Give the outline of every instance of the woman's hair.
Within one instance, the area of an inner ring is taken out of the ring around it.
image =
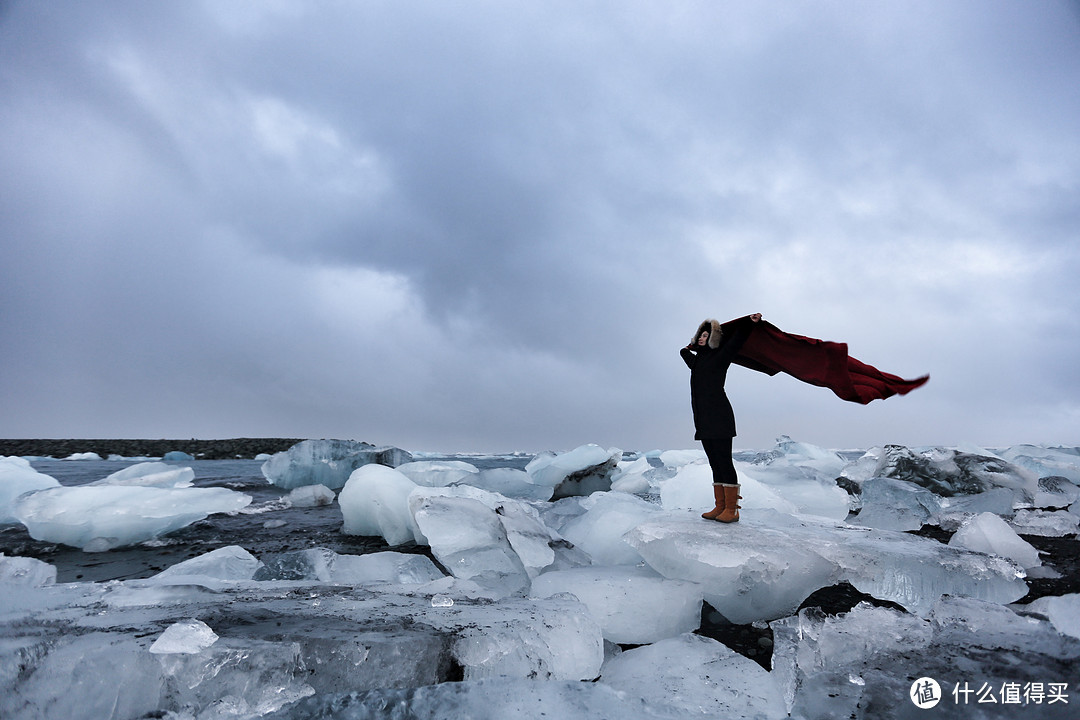
[[[709,336],[707,344],[710,348],[715,349],[719,347],[723,334],[721,325],[716,319],[705,319],[699,326],[690,344],[696,344],[703,332],[708,332]]]

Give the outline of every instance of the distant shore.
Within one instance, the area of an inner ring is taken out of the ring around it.
[[[217,459],[252,458],[263,453],[271,454],[287,450],[304,439],[292,438],[233,438],[216,440],[194,439],[0,439],[0,456],[49,457],[61,459],[80,453],[95,453],[104,459],[113,455],[125,457],[163,457],[167,452],[178,451],[187,453],[197,459]]]

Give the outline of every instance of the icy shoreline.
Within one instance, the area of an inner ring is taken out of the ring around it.
[[[1075,453],[1025,447],[998,454],[880,448],[855,457],[783,440],[771,451],[739,455],[746,505],[742,522],[727,527],[699,519],[704,468],[695,451],[625,455],[592,447],[538,458],[435,457],[353,471],[336,502],[321,505],[323,494],[269,485],[251,461],[194,462],[194,489],[216,488],[252,497],[242,511],[212,516],[149,541],[97,554],[63,548],[10,525],[0,530],[0,547],[9,557],[0,561],[6,600],[0,612],[3,717],[337,718],[390,717],[393,706],[419,717],[683,717],[700,713],[728,717],[904,717],[920,712],[905,696],[912,681],[930,673],[943,684],[945,716],[974,717],[948,693],[963,682],[991,684],[1000,692],[1027,684],[1031,717],[1065,717],[1076,702],[1080,640],[1069,620],[1077,610],[1077,538],[1067,519],[1076,509]],[[147,468],[111,482],[182,483],[186,475]],[[385,540],[342,533],[351,516],[357,527],[410,541],[391,549]],[[962,528],[978,528],[977,550],[951,542]],[[993,544],[1012,537],[1044,553],[1002,558],[1020,546]],[[90,475],[125,465],[119,461],[85,461]],[[1047,702],[1051,684],[1071,702]],[[1017,535],[1009,524],[1050,533]],[[85,687],[76,703],[63,687]],[[37,462],[45,470],[79,463]],[[62,484],[87,485],[72,474]]]

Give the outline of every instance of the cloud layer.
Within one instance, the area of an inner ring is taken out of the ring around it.
[[[845,404],[824,390],[735,368],[728,384],[744,447],[766,447],[781,433],[822,445],[1080,443],[1078,236],[1080,229],[1080,16],[1066,2],[1021,7],[1013,3],[653,3],[302,3],[108,3],[90,8],[15,2],[0,12],[0,232],[1,436],[347,437],[442,451],[566,448],[589,442],[639,449],[693,445],[686,373],[677,353],[703,316],[730,318],[758,310],[786,331],[848,342],[854,356],[906,377],[930,372],[931,384],[906,397],[864,407]]]

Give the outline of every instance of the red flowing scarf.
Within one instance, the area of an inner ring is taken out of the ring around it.
[[[784,332],[765,320],[754,323],[745,317],[722,324],[724,334],[735,334],[736,326],[748,322],[753,328],[732,363],[771,375],[784,372],[806,383],[831,389],[841,399],[862,404],[896,395],[903,395],[927,383],[929,375],[909,380],[879,370],[848,355],[848,344],[820,340]]]

